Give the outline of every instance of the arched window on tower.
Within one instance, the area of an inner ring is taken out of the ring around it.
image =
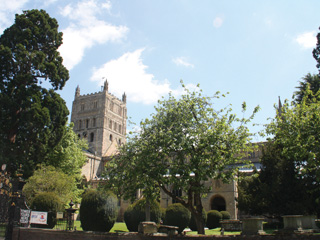
[[[113,139],[113,138],[112,134],[110,134],[109,139],[111,142]]]
[[[90,142],[93,142],[94,140],[94,133],[90,133]]]

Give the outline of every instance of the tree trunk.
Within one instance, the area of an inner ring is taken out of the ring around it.
[[[198,213],[198,211],[195,216],[195,219],[197,227],[198,234],[205,234],[205,232],[204,228],[205,228],[202,216],[202,212]]]
[[[196,192],[194,195],[194,203],[196,206],[196,211],[195,217],[198,233],[199,234],[205,234],[204,226],[205,224],[202,217],[203,206],[202,205],[201,196],[199,192]]]

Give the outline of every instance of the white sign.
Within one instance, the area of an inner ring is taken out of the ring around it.
[[[37,224],[47,224],[47,214],[49,213],[45,212],[32,211],[33,212],[31,212],[30,223]]]
[[[57,212],[57,219],[63,219],[63,212]]]
[[[31,210],[20,209],[20,223],[23,224],[27,224],[29,223],[30,215]]]

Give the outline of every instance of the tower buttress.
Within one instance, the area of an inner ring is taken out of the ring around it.
[[[79,85],[78,85],[75,92],[75,97],[79,97],[80,95],[80,89]]]

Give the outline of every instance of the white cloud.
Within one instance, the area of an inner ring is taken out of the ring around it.
[[[194,64],[188,62],[186,58],[184,57],[176,57],[178,58],[174,58],[172,61],[178,66],[182,66],[187,67],[194,68]]]
[[[312,32],[308,32],[298,35],[295,39],[295,41],[304,48],[308,49],[310,48],[314,48],[316,46],[317,40],[316,35],[316,31],[310,31]]]
[[[65,17],[69,18],[71,21],[70,25],[66,28],[62,30],[63,34],[63,44],[59,49],[60,52],[64,60],[64,65],[70,70],[82,60],[85,50],[96,44],[103,44],[109,42],[117,42],[125,37],[129,29],[125,26],[115,26],[105,21],[97,19],[98,14],[99,15],[105,14],[105,11],[110,11],[111,5],[109,1],[101,3],[95,0],[86,0],[76,4],[76,6],[69,4],[61,10],[61,14]]]
[[[139,49],[133,52],[127,52],[117,59],[109,61],[99,68],[94,70],[91,80],[98,82],[99,85],[103,85],[104,80],[103,77],[106,77],[109,83],[109,91],[120,97],[125,91],[129,101],[146,104],[153,104],[163,96],[171,92],[175,95],[179,95],[183,92],[179,89],[174,90],[170,87],[170,83],[166,80],[160,82],[156,80],[154,75],[146,72],[148,67],[143,63],[142,54],[145,49]]]
[[[22,13],[21,10],[24,5],[29,1],[27,0],[0,0],[0,33],[4,31],[4,29],[10,26],[14,23],[14,18],[16,13]]]
[[[213,21],[213,26],[216,28],[220,28],[222,25],[224,21],[222,17],[216,17]]]

